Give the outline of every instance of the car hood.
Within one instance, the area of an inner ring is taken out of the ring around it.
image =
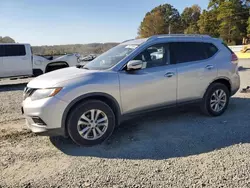
[[[27,86],[33,88],[48,88],[53,87],[57,84],[62,82],[69,81],[69,80],[81,77],[84,77],[96,72],[100,72],[96,70],[89,70],[73,67],[69,67],[71,68],[66,68],[62,69],[47,73],[35,78],[29,82]]]
[[[62,55],[64,56],[60,56],[52,60],[53,61],[57,61],[62,60],[68,57],[66,56],[68,55]]]

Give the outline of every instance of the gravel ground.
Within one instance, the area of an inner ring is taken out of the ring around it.
[[[250,118],[249,114],[250,106],[250,93],[238,93],[232,98],[228,111],[221,117],[212,118],[201,115],[196,106],[191,106],[180,109],[155,112],[123,123],[105,143],[99,146],[88,148],[82,148],[75,145],[68,139],[60,137],[38,137],[25,128],[24,118],[20,114],[20,103],[22,99],[22,91],[26,84],[7,85],[0,87],[0,187],[158,187],[250,187]],[[242,87],[250,86],[250,61],[240,62],[241,67]]]

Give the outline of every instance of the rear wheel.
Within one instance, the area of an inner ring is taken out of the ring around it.
[[[84,102],[80,104],[75,108],[71,112],[67,123],[67,127],[69,135],[74,142],[80,145],[85,146],[89,146],[96,145],[101,143],[109,137],[112,133],[115,127],[115,116],[111,108],[105,103],[101,101],[95,100]]]
[[[228,89],[224,84],[219,83],[215,83],[211,85],[210,85],[206,92],[206,93],[204,96],[201,107],[203,112],[208,115],[213,116],[219,116],[223,114],[226,110],[228,106],[230,97],[230,93]]]

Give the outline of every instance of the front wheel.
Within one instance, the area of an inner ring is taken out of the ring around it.
[[[111,108],[105,103],[101,101],[95,100],[84,102],[80,104],[71,111],[67,124],[68,133],[72,140],[79,145],[84,146],[89,146],[96,145],[101,143],[109,137],[112,133],[115,127],[115,116]]]
[[[228,106],[230,97],[230,93],[228,88],[223,84],[219,83],[215,83],[211,85],[210,85],[205,94],[202,101],[201,108],[204,113],[211,116],[219,116],[223,114],[226,110]]]
[[[33,76],[35,77],[39,76],[43,74],[43,71],[40,69],[33,69]]]

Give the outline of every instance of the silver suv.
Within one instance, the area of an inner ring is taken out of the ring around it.
[[[211,116],[218,116],[224,113],[228,106],[230,97],[236,93],[240,86],[240,78],[238,72],[238,58],[221,40],[212,38],[208,36],[194,35],[160,35],[144,39],[132,40],[126,41],[111,49],[98,57],[83,67],[75,67],[67,68],[46,74],[38,77],[29,82],[24,92],[23,112],[27,120],[27,124],[32,131],[44,135],[62,135],[69,136],[75,142],[80,145],[93,145],[101,143],[110,136],[116,126],[126,117],[136,113],[194,102],[199,102],[203,112]]]

